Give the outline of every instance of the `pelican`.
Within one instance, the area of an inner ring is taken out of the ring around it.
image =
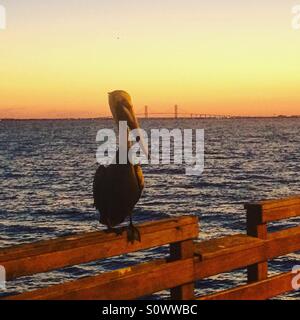
[[[115,231],[114,227],[124,222],[128,216],[130,220],[128,228],[127,235],[128,241],[132,243],[135,241],[141,241],[140,231],[133,225],[132,218],[133,210],[140,198],[144,187],[144,179],[142,170],[140,165],[132,165],[128,160],[126,164],[119,164],[117,160],[115,164],[107,166],[100,165],[96,172],[94,179],[93,187],[94,205],[100,213],[100,222],[108,227],[108,231]],[[127,121],[128,130],[139,129],[140,127],[135,115],[130,95],[126,92],[122,90],[118,90],[109,93],[109,105],[114,120],[118,127],[119,121]],[[117,151],[116,160],[119,158],[119,151]],[[127,151],[129,147],[129,143],[127,140]]]

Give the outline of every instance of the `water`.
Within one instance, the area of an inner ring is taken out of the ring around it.
[[[245,214],[243,203],[253,200],[283,197],[300,193],[300,161],[299,157],[300,135],[300,119],[272,119],[176,120],[149,120],[140,121],[144,129],[157,128],[205,128],[205,173],[199,177],[192,177],[184,175],[184,165],[144,166],[146,185],[145,192],[135,211],[135,221],[143,221],[190,214],[200,217],[200,239],[208,239],[245,231]],[[73,233],[93,231],[103,228],[97,223],[98,215],[93,208],[92,191],[92,179],[97,166],[95,156],[97,145],[95,141],[96,134],[99,129],[113,127],[111,120],[82,120],[78,121],[0,121],[0,246],[2,247],[56,237]],[[29,277],[25,277],[8,283],[8,294],[21,292],[133,264],[139,262],[161,257],[166,249],[153,249],[147,251],[114,258]],[[222,274],[196,284],[198,293],[202,294],[242,284],[246,281],[245,270],[240,270],[233,273]],[[300,264],[300,255],[295,253],[283,258],[277,259],[271,263],[271,272],[290,271],[293,265]],[[299,291],[280,297],[284,299],[300,299]],[[288,222],[279,222],[278,227],[300,223],[300,219],[294,219]],[[168,292],[162,292],[155,296],[167,298]]]

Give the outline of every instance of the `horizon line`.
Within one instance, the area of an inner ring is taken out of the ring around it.
[[[260,119],[267,118],[300,118],[300,115],[284,115],[256,116],[252,116],[248,115],[242,116],[235,115],[231,116],[230,115],[226,116],[222,116],[206,115],[208,116],[198,117],[182,117],[178,116],[177,118],[173,117],[137,117],[140,119],[147,120],[152,119],[150,120],[161,119],[166,119],[170,120],[171,119],[175,120],[182,119],[187,119],[191,120],[200,119],[207,119],[205,120],[214,119],[237,119],[262,118]],[[100,117],[74,117],[52,118],[0,118],[0,121],[36,121],[59,120],[112,120],[112,116],[102,116]]]

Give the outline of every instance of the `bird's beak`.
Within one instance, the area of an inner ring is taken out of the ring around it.
[[[137,133],[139,137],[139,142],[142,149],[146,157],[148,158],[148,148],[146,144],[145,143],[144,137],[138,121],[132,109],[132,108],[130,109],[126,109],[125,111],[127,118],[127,123],[130,130],[137,130]]]
[[[125,108],[124,112],[126,116],[127,123],[130,130],[138,129],[140,128],[139,123],[132,109]]]

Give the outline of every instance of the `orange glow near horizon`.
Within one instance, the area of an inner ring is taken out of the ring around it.
[[[268,0],[263,5],[258,1],[239,3],[234,0],[229,0],[226,6],[218,0],[203,4],[193,0],[157,2],[133,1],[126,5],[117,0],[97,2],[93,0],[87,2],[55,1],[42,4],[35,0],[29,0],[21,4],[15,0],[2,1],[7,6],[8,18],[7,30],[0,31],[0,118],[87,118],[110,114],[107,102],[107,92],[117,89],[127,90],[132,96],[137,114],[142,112],[147,104],[150,112],[172,112],[175,104],[179,104],[179,112],[207,114],[265,116],[280,115],[300,115],[300,32],[292,29],[290,23],[291,18],[290,11],[294,1],[288,1],[273,4]]]

